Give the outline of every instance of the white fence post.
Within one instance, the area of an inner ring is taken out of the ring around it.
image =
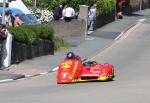
[[[2,65],[5,67],[9,67],[11,64],[11,57],[12,45],[12,41],[13,37],[12,34],[8,33],[7,36],[7,38],[4,44],[3,45],[2,61]]]

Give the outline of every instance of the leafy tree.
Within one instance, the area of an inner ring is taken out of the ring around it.
[[[53,10],[56,5],[59,1],[60,0],[38,0],[37,5],[39,7],[43,8],[47,8],[49,10]]]
[[[30,7],[33,6],[32,2],[28,0],[22,0],[25,4],[25,5]]]

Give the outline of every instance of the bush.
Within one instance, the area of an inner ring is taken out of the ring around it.
[[[15,38],[18,42],[27,43],[27,37],[28,36],[24,35],[23,31],[24,33],[24,29],[19,27],[15,28],[11,27],[13,28],[9,28],[9,32],[14,35],[14,40]]]
[[[60,49],[62,47],[69,47],[69,44],[68,44],[63,41],[64,40],[58,37],[54,37],[54,32],[53,28],[45,24],[41,24],[43,25],[22,25],[18,27],[13,27],[9,28],[10,33],[12,33],[13,34],[16,41],[24,43],[33,44],[33,45],[38,44],[40,38],[43,39],[47,39],[52,41],[53,43],[54,41],[54,50],[56,51]]]
[[[27,28],[24,33],[25,36],[26,34],[27,39],[27,43],[30,44],[36,45],[39,41],[38,35],[35,33],[37,32],[35,32],[31,29]]]
[[[52,29],[53,28],[45,24],[44,24],[42,25],[41,26],[41,32],[39,36],[41,37],[39,38],[46,39],[53,40],[54,36],[53,33],[54,35],[54,30]]]
[[[96,0],[97,8],[97,14],[100,15],[106,14],[114,10],[115,10],[116,4],[116,0]]]
[[[54,39],[54,50],[56,51],[60,50],[61,47],[67,47],[65,48],[69,47],[69,44],[67,43],[62,39],[56,36]]]
[[[49,10],[53,10],[59,0],[38,0],[38,1],[37,5],[42,8],[45,8]]]
[[[116,5],[116,0],[40,0],[39,6],[42,7],[50,9],[48,10],[53,10],[56,5],[56,4],[60,3],[61,4],[69,4],[77,11],[79,11],[79,5],[88,5],[96,3],[98,7],[97,11],[99,12],[97,14],[99,15],[106,14],[110,12],[115,9]]]
[[[52,28],[52,27],[49,26],[45,24],[43,25],[22,25],[18,27],[15,27],[9,28],[10,33],[11,33],[13,34],[15,39],[20,42],[31,44],[37,44],[40,38],[43,39],[47,39],[52,41],[54,37],[54,32]]]

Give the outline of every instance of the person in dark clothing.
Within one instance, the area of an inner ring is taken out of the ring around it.
[[[7,30],[5,25],[1,24],[0,25],[0,41],[2,41],[6,39],[8,30]]]
[[[125,2],[125,0],[117,0],[117,6],[116,4],[117,12],[117,17],[118,19],[122,19],[123,17],[122,12],[123,12],[122,8],[123,10],[123,5]]]
[[[62,16],[62,5],[59,5],[55,7],[53,14],[53,16],[55,20],[59,20]]]
[[[6,40],[8,31],[6,28],[6,26],[2,24],[0,24],[0,69],[4,69],[2,67],[2,58],[4,46],[3,45],[4,40]]]
[[[14,24],[15,18],[12,14],[12,12],[13,11],[9,10],[11,19],[12,26],[14,27]]]

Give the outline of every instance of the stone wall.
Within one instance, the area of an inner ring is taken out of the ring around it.
[[[105,25],[114,21],[115,19],[115,10],[112,11],[112,12],[102,15],[96,17],[95,28],[96,29],[97,29]]]
[[[130,2],[132,6],[132,11],[134,11],[132,12],[137,11],[141,9],[142,10],[148,8],[150,4],[149,5],[150,1],[150,0],[130,0]]]
[[[69,22],[63,21],[65,20],[61,20],[55,21],[55,20],[50,22],[49,25],[51,25],[53,28],[55,32],[55,35],[60,37],[73,36],[85,36],[86,30],[86,24],[85,20],[77,19],[73,19],[73,20]]]
[[[148,8],[150,8],[150,0],[148,0]]]
[[[11,58],[11,64],[14,64],[19,63],[23,61],[29,59],[33,59],[31,58],[47,55],[53,55],[54,53],[54,43],[52,41],[48,40],[40,39],[38,44],[36,45],[32,45],[19,42],[14,39],[13,38],[12,44],[12,48],[11,55],[12,53]]]
[[[149,5],[149,0],[142,0],[142,8],[140,9],[144,10],[142,9],[147,9]]]

